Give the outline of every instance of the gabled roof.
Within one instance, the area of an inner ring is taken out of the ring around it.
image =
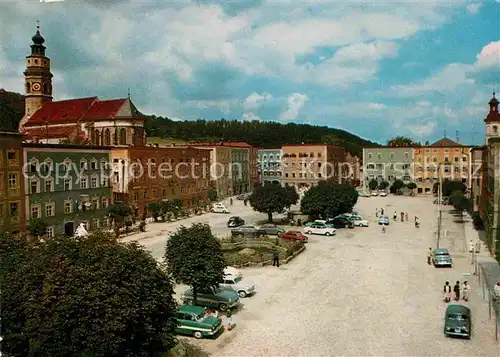
[[[432,147],[459,147],[464,146],[448,138],[443,138],[430,145]]]
[[[34,126],[38,126],[46,124],[56,124],[80,121],[88,121],[103,120],[117,118],[133,118],[144,119],[143,115],[139,112],[133,104],[130,99],[126,98],[107,100],[100,100],[96,97],[82,98],[69,100],[50,102],[45,103],[40,109],[33,114],[25,125],[25,127]]]
[[[496,122],[500,123],[500,113],[497,111],[491,111],[490,109],[490,111],[484,120],[487,123]]]

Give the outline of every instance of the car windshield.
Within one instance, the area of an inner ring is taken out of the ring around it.
[[[240,276],[236,277],[233,279],[235,284],[239,283],[242,279],[242,277],[238,277]]]
[[[195,318],[197,321],[202,320],[205,318],[205,313],[203,312],[201,313],[200,313],[196,315],[195,314]]]
[[[468,316],[464,314],[460,313],[451,313],[448,317],[449,319],[456,320],[468,320]]]
[[[435,254],[437,256],[447,256],[450,254],[446,251],[436,251]]]

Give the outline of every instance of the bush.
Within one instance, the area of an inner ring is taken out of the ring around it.
[[[146,223],[145,221],[141,221],[139,225],[139,229],[141,232],[145,232],[146,231],[145,226],[146,228]]]
[[[472,217],[474,228],[477,230],[483,230],[484,228],[484,223],[481,217],[480,216],[479,212],[476,211],[472,213]]]

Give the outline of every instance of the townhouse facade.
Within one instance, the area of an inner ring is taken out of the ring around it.
[[[110,149],[106,147],[23,143],[23,160],[26,164],[24,171],[24,185],[26,189],[24,197],[27,219],[41,218],[47,224],[47,236],[52,237],[57,234],[73,235],[77,227],[81,224],[89,231],[108,227],[107,207],[111,204],[112,194],[109,182],[110,170]]]
[[[479,212],[480,216],[484,221],[484,201],[480,198],[486,193],[482,191],[485,186],[484,183],[486,182],[487,170],[487,165],[482,165],[485,160],[485,156],[486,146],[481,146],[477,147],[473,147],[471,150],[471,164],[472,168],[471,173],[471,183],[470,187],[471,193],[471,198],[473,202],[473,212]]]
[[[404,183],[408,183],[412,181],[412,174],[413,152],[412,147],[395,147],[382,146],[378,147],[367,147],[363,148],[363,175],[364,173],[363,183],[364,187],[368,187],[368,185],[371,180],[382,181],[386,181],[390,184],[398,179],[403,181]]]
[[[7,232],[14,235],[25,233],[26,229],[26,217],[24,196],[23,163],[22,137],[19,133],[5,132],[0,132],[0,232]]]
[[[189,208],[206,199],[206,192],[211,186],[210,163],[210,149],[187,146],[165,147],[144,147],[115,148],[111,151],[112,171],[112,183],[114,200],[127,203],[132,206],[135,216],[140,217],[146,212],[149,203],[159,203],[163,200],[176,199],[181,201],[183,207]]]
[[[272,182],[282,184],[282,164],[281,166],[282,149],[281,148],[277,149],[258,149],[258,159],[260,179],[262,183],[268,182]]]
[[[343,147],[320,144],[293,144],[282,146],[282,183],[295,187],[299,190],[305,188],[315,186],[320,180],[332,180],[335,182],[341,182],[342,178],[342,167],[345,157],[345,151]]]
[[[232,181],[232,167],[231,169],[232,157],[231,148],[221,143],[192,143],[192,147],[210,150],[210,166],[211,186],[216,189],[218,198],[224,198],[232,195],[233,186]]]

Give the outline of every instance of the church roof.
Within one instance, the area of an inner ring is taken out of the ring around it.
[[[130,100],[126,98],[107,100],[100,100],[96,97],[83,98],[60,101],[47,102],[31,116],[25,126],[38,126],[47,124],[58,124],[75,122],[80,121],[90,121],[103,120],[117,118],[143,118],[142,114],[138,111]]]
[[[500,113],[497,111],[491,111],[490,109],[490,111],[484,120],[487,123],[495,122],[500,123]]]
[[[463,146],[463,145],[452,140],[448,138],[443,138],[430,145],[432,147],[458,147]]]

